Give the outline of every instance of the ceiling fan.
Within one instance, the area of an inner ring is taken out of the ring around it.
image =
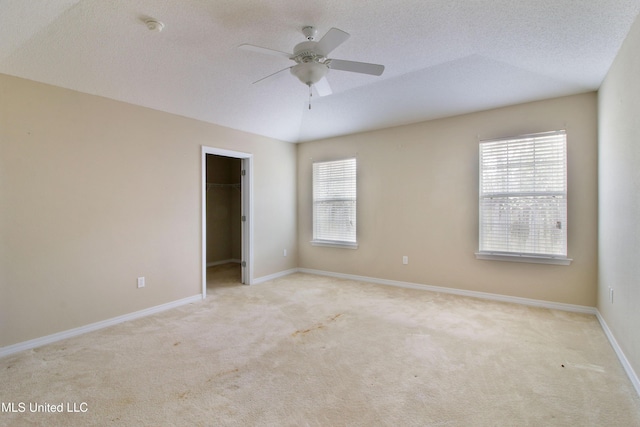
[[[330,69],[380,76],[384,70],[383,65],[336,59],[327,57],[331,52],[349,38],[349,34],[336,28],[331,28],[319,41],[315,41],[317,30],[311,26],[307,26],[301,29],[307,40],[296,45],[292,54],[249,44],[243,44],[239,46],[240,49],[287,58],[296,62],[296,64],[276,72],[254,82],[254,84],[273,76],[287,69],[303,83],[311,89],[312,85],[320,96],[330,95],[332,91],[326,77]]]

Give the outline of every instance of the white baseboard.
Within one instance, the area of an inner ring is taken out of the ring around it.
[[[598,310],[596,310],[596,315],[604,332],[607,337],[617,356],[634,387],[640,397],[640,380],[638,376],[629,362],[610,329],[609,328],[604,319]]]
[[[217,261],[207,262],[207,267],[209,267],[226,264],[231,263],[241,263],[241,260],[239,259],[226,259],[228,260],[223,260]]]
[[[202,301],[202,295],[200,294],[152,307],[131,313],[68,330],[38,338],[0,348],[0,358],[22,351],[38,347],[83,334],[101,329],[121,323],[147,316],[184,305],[197,302]]]
[[[377,278],[330,272],[326,271],[300,268],[299,272],[353,280],[378,284],[437,292],[490,300],[513,303],[530,306],[596,315],[597,310],[593,307],[561,303],[495,294],[475,291],[464,290],[453,288],[435,286]]]
[[[299,271],[299,269],[295,268],[294,268],[269,275],[258,278],[253,279],[251,283],[251,285],[259,284],[295,273]]]

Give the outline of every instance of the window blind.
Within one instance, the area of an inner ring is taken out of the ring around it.
[[[356,243],[356,158],[351,158],[343,160],[313,163],[313,240],[317,242],[342,243]]]
[[[506,253],[523,255],[567,257],[567,171],[566,132],[556,131],[504,139],[481,141],[480,146],[479,233],[479,249],[481,253]]]

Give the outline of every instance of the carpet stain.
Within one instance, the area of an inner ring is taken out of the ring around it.
[[[341,316],[342,316],[342,313],[341,313],[334,315],[335,316],[329,318],[328,320],[332,322],[333,321],[334,321]]]
[[[178,341],[174,343],[173,346],[177,346],[181,344],[181,343],[182,342]]]
[[[322,323],[317,323],[319,324],[314,325],[307,329],[301,330],[296,330],[293,334],[292,332],[291,336],[294,337],[298,335],[304,335],[309,333],[309,332],[325,328],[327,326],[326,325]],[[341,315],[342,317],[342,313],[340,313],[335,315],[328,318],[326,322],[333,322],[337,320]]]
[[[210,382],[217,378],[230,374],[234,373],[239,372],[239,368],[235,368],[235,369],[223,371],[208,379],[207,382]]]
[[[302,334],[306,334],[314,330],[321,329],[325,327],[323,324],[320,324],[316,325],[311,327],[311,328],[303,330],[298,330],[293,333],[292,336],[296,336]]]

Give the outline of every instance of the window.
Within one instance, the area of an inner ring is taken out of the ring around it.
[[[560,264],[570,264],[567,255],[567,182],[566,131],[556,131],[496,140],[480,141],[479,236],[479,251],[476,258]]]
[[[313,239],[311,243],[315,245],[337,246],[342,247],[357,248],[356,231],[356,158],[352,158],[343,160],[313,163]]]

